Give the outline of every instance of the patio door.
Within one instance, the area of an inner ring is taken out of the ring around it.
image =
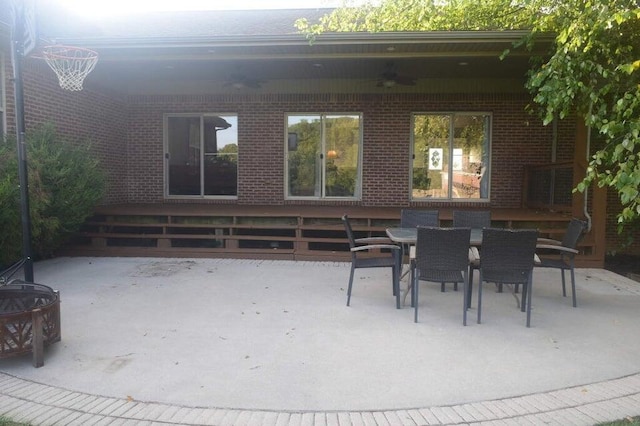
[[[430,113],[426,114],[413,114],[412,175],[412,199],[434,198],[439,199],[489,199],[489,172],[490,133],[491,116],[487,113],[465,113],[441,114]]]
[[[193,197],[220,196],[235,197],[237,193],[237,125],[237,117],[230,115],[217,115],[209,114],[187,115],[178,114],[165,116],[165,128],[166,192],[167,196]]]
[[[287,132],[288,136],[286,152],[287,162],[287,198],[301,197],[330,198],[339,197],[354,198],[359,195],[360,187],[359,169],[361,150],[360,114],[322,114],[320,115],[289,115],[287,119]]]

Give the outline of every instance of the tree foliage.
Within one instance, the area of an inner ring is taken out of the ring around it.
[[[537,34],[551,32],[556,36],[547,60],[532,66],[526,86],[530,91],[545,124],[577,112],[596,136],[604,141],[591,158],[586,177],[576,189],[583,192],[593,183],[614,188],[618,193],[623,209],[617,218],[620,226],[640,218],[640,6],[636,0],[483,0],[383,0],[377,3],[370,2],[358,7],[351,7],[348,3],[324,17],[317,23],[299,20],[296,27],[312,39],[321,33],[345,31],[355,32],[463,30],[528,30],[528,35],[517,44],[531,46]]]
[[[555,29],[556,35],[554,51],[549,60],[536,69],[531,70],[527,84],[541,110],[545,125],[557,117],[563,118],[575,111],[584,118],[586,123],[605,142],[591,158],[586,177],[576,188],[582,192],[594,181],[601,187],[609,186],[617,190],[623,209],[617,218],[620,225],[637,220],[640,216],[640,36],[640,7],[635,1],[621,0],[607,2],[575,0],[562,0],[536,23],[534,30]]]
[[[534,0],[479,0],[385,0],[380,2],[368,2],[359,6],[350,6],[351,2],[345,1],[344,6],[321,18],[318,23],[311,23],[305,19],[297,20],[296,27],[310,36],[328,32],[371,32],[394,31],[436,31],[459,30],[484,30],[527,29],[531,27],[531,16],[534,11],[541,10],[548,1]]]
[[[104,194],[105,181],[103,173],[91,152],[89,144],[75,145],[60,138],[52,125],[46,125],[26,135],[28,169],[30,213],[33,253],[36,258],[50,257],[70,235],[77,231],[91,213]],[[22,238],[20,197],[18,178],[18,165],[15,140],[0,141],[0,230],[0,248],[0,265],[9,265],[22,257]]]

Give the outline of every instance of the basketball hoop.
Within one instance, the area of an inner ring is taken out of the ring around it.
[[[61,88],[72,91],[81,91],[83,87],[83,82],[86,76],[92,71],[96,64],[98,59],[98,53],[89,49],[77,47],[58,45],[44,47],[42,53],[46,62],[56,74]]]

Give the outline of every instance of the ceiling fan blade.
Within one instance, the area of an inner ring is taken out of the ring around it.
[[[227,87],[231,86],[239,90],[243,88],[248,88],[257,89],[261,88],[263,81],[261,80],[249,78],[243,75],[237,75],[239,76],[232,77],[224,83],[224,86]]]
[[[250,79],[248,78],[243,81],[244,85],[250,88],[257,89],[261,88],[261,86],[263,82],[260,80],[254,79]]]
[[[416,84],[416,82],[414,78],[407,76],[402,76],[398,75],[395,79],[396,83],[402,85],[411,85],[411,86]]]

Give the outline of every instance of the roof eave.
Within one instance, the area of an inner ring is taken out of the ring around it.
[[[218,36],[180,37],[157,37],[121,38],[105,37],[55,38],[56,43],[83,47],[104,48],[138,48],[163,47],[167,48],[235,46],[296,46],[312,44],[317,45],[347,45],[370,44],[413,44],[462,43],[493,43],[497,42],[508,43],[517,42],[530,33],[525,30],[511,30],[509,31],[440,31],[418,32],[390,32],[370,33],[366,32],[344,33],[327,33],[318,35],[311,43],[304,34],[270,35],[240,35]],[[538,34],[537,40],[543,42],[549,42],[553,40],[553,34]]]

